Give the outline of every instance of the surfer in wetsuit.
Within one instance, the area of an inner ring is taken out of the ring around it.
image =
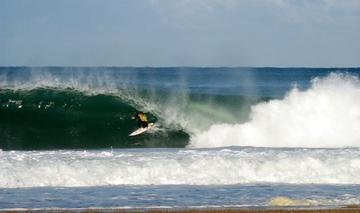
[[[148,121],[146,114],[143,112],[139,112],[136,116],[132,117],[132,119],[136,119],[139,123],[139,127],[144,128],[148,127],[149,124]]]

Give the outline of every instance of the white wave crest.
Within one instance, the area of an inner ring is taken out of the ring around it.
[[[213,125],[206,131],[192,137],[189,147],[213,147],[236,146],[288,147],[360,147],[360,81],[357,77],[341,74],[331,74],[324,78],[317,78],[312,81],[312,86],[308,89],[304,91],[300,91],[294,87],[282,100],[272,100],[268,102],[258,104],[252,107],[249,122],[234,125],[228,124],[217,124]]]

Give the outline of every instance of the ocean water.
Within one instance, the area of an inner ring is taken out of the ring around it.
[[[254,206],[264,207],[281,206],[308,206],[315,207],[360,204],[360,68],[189,68],[47,67],[0,67],[0,209],[38,209],[65,208],[72,209],[95,208],[167,208],[232,208]],[[138,110],[147,112],[151,121],[156,123],[155,127],[145,134],[135,137],[127,136],[138,126],[131,118]]]

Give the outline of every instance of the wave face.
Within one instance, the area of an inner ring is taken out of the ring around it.
[[[0,115],[1,119],[0,126],[1,143],[0,148],[4,150],[64,149],[105,148],[116,147],[121,148],[128,147],[184,147],[187,143],[189,135],[183,131],[174,129],[166,129],[137,137],[129,137],[128,135],[137,128],[137,123],[130,118],[137,113],[137,109],[116,96],[106,95],[87,95],[73,90],[37,89],[24,91],[4,90],[0,90]],[[149,116],[150,121],[157,122],[156,117],[150,113]]]
[[[280,149],[258,148],[242,148],[240,149],[211,149],[207,150],[173,149],[144,149],[85,151],[38,151],[26,152],[20,151],[0,152],[0,188],[58,186],[96,186],[119,185],[177,185],[181,184],[198,185],[216,185],[276,183],[307,184],[360,184],[359,174],[360,170],[360,149]]]
[[[243,117],[244,121],[247,116],[251,103],[255,103],[258,99],[243,97],[236,97],[201,95],[187,95],[185,105],[177,104],[180,99],[172,103],[167,102],[173,94],[159,91],[156,93],[162,99],[143,101],[151,97],[146,90],[131,97],[138,102],[133,102],[129,99],[113,94],[88,94],[71,89],[61,89],[40,88],[28,90],[14,90],[8,89],[0,90],[0,137],[1,141],[0,148],[4,150],[33,150],[56,149],[82,149],[111,148],[162,147],[185,147],[188,143],[191,133],[205,129],[216,121],[237,122],[230,113],[235,106],[242,110],[237,112],[237,118]],[[130,133],[138,128],[138,123],[130,118],[143,109],[148,112],[149,121],[157,123],[155,127],[146,134],[135,137],[128,137]],[[148,103],[160,103],[148,108]],[[237,101],[237,105],[231,105],[233,101]],[[211,103],[207,101],[211,98]]]
[[[190,147],[213,147],[236,146],[288,147],[360,147],[360,79],[354,76],[342,74],[330,74],[329,76],[321,78],[315,78],[312,82],[311,87],[305,90],[293,89],[283,98],[260,103],[252,107],[248,122],[233,124],[222,123],[211,126],[208,130],[196,135],[192,137]]]

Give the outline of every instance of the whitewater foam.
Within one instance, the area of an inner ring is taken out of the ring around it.
[[[258,104],[252,107],[249,121],[244,123],[234,124],[221,123],[213,125],[206,131],[192,136],[189,147],[213,147],[236,146],[286,147],[360,147],[360,82],[359,78],[353,76],[341,74],[331,74],[327,77],[314,79],[310,88],[303,91],[293,88],[282,100],[273,100]]]
[[[167,149],[149,149],[98,151],[34,151],[30,152],[16,151],[6,151],[0,152],[0,188],[29,187],[58,186],[96,186],[119,185],[167,185],[171,184],[208,185],[220,185],[266,183],[277,183],[308,184],[312,183],[325,184],[360,184],[359,176],[360,172],[360,149],[283,149],[243,148],[241,149],[211,149],[207,150]]]

